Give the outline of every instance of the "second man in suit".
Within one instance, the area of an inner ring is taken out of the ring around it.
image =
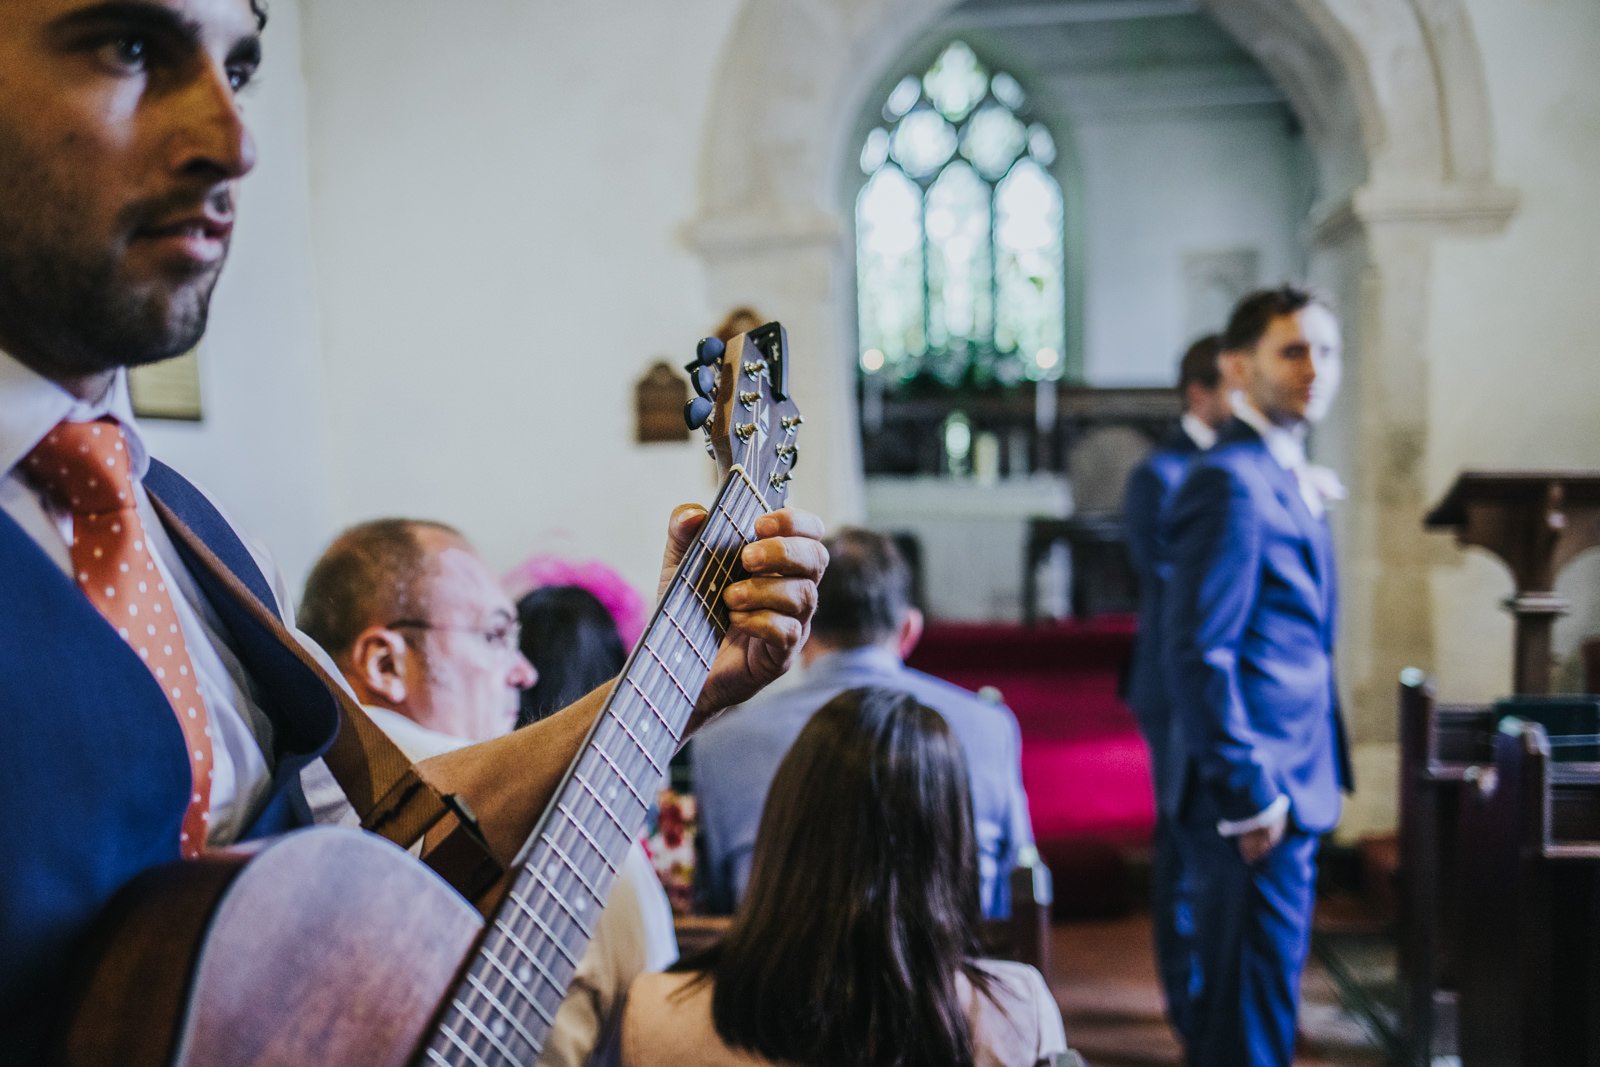
[[[1129,556],[1139,581],[1139,628],[1125,694],[1149,748],[1157,808],[1151,888],[1156,954],[1170,1023],[1182,1037],[1191,1032],[1190,1016],[1193,940],[1193,916],[1174,827],[1175,803],[1169,741],[1171,718],[1160,631],[1165,587],[1170,566],[1162,528],[1176,492],[1194,460],[1216,442],[1217,431],[1231,416],[1231,396],[1237,384],[1236,356],[1222,352],[1218,335],[1210,334],[1193,341],[1180,361],[1178,388],[1185,409],[1180,421],[1133,471],[1127,485],[1123,510]]]

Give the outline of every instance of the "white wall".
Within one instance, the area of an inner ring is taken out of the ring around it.
[[[1089,385],[1171,385],[1179,357],[1194,335],[1188,322],[1184,262],[1186,254],[1243,248],[1259,252],[1257,285],[1303,276],[1305,259],[1298,231],[1310,205],[1306,193],[1307,167],[1299,137],[1291,134],[1282,108],[1254,107],[1099,114],[1073,119],[1083,178],[1085,293],[1084,373]]]
[[[1600,84],[1600,5],[1590,0],[1549,0],[1535,5],[1509,0],[1468,0],[1485,65],[1494,124],[1497,178],[1521,192],[1521,207],[1503,235],[1443,243],[1436,252],[1429,332],[1431,336],[1427,481],[1436,500],[1464,467],[1600,469],[1600,275],[1595,252],[1600,246]],[[1445,547],[1435,578],[1437,673],[1444,697],[1481,700],[1507,692],[1511,675],[1511,618],[1496,607],[1512,591],[1508,572],[1487,553]],[[1570,567],[1559,587],[1574,603],[1574,616],[1557,630],[1558,654],[1567,655],[1580,635],[1600,630],[1600,562],[1593,556]]]
[[[713,475],[700,445],[633,445],[632,384],[657,357],[683,363],[726,309],[705,306],[702,273],[679,233],[696,204],[697,167],[711,79],[737,6],[734,0],[686,0],[668,5],[632,0],[599,7],[506,0],[444,5],[429,0],[319,0],[306,6],[306,43],[321,325],[332,411],[331,474],[336,525],[384,514],[424,515],[460,525],[496,567],[510,567],[538,547],[608,561],[652,592],[667,513],[677,501],[709,498]]]
[[[273,0],[264,46],[267,60],[259,86],[246,97],[245,114],[258,143],[260,164],[244,184],[231,256],[216,292],[208,331],[201,348],[201,384],[204,419],[198,424],[147,420],[143,425],[154,453],[206,487],[245,531],[271,549],[294,589],[322,546],[331,524],[324,383],[315,312],[316,287],[307,178],[306,87],[301,68],[300,10],[297,0]]]

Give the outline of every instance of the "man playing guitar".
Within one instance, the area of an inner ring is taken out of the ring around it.
[[[128,400],[125,369],[190,351],[203,333],[212,289],[228,252],[238,183],[254,166],[256,151],[235,97],[257,71],[265,15],[258,0],[5,0],[0,5],[0,576],[0,803],[14,825],[0,873],[0,1061],[29,1064],[43,1055],[65,995],[70,962],[96,916],[127,881],[166,862],[303,825],[312,817],[300,776],[313,780],[331,743],[346,768],[345,792],[379,781],[394,784],[355,805],[430,832],[424,857],[453,824],[475,822],[490,854],[507,864],[527,839],[606,701],[604,688],[529,729],[425,761],[411,772],[349,756],[352,732],[339,726],[348,698],[298,641],[271,565],[257,559],[202,492],[147,454]],[[751,695],[784,671],[807,632],[824,557],[817,518],[787,507],[758,518],[738,560],[747,576],[725,587],[726,627],[685,730]],[[671,515],[663,575],[671,574],[706,520],[705,510],[685,505]],[[436,824],[408,805],[414,795],[446,796],[457,816]]]

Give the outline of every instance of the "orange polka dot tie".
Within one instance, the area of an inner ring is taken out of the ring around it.
[[[187,742],[192,772],[190,800],[181,828],[180,851],[186,858],[196,855],[205,845],[212,774],[212,743],[208,718],[169,592],[157,569],[135,503],[128,447],[122,430],[111,418],[85,423],[62,422],[24,459],[23,472],[53,504],[71,514],[74,526],[70,552],[75,581],[99,611],[145,662],[173,707]]]

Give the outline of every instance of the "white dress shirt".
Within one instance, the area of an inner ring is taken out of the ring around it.
[[[1207,451],[1215,445],[1218,435],[1218,431],[1189,411],[1185,411],[1181,417],[1180,424],[1183,430],[1193,443],[1202,451]]]

